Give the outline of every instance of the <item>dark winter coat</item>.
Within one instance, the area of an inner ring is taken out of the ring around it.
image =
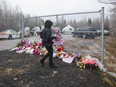
[[[41,33],[42,43],[43,46],[50,45],[54,44],[53,43],[52,40],[57,38],[53,36],[52,35],[51,29],[52,23],[52,22],[48,20],[48,21],[45,22],[45,27],[42,31]]]

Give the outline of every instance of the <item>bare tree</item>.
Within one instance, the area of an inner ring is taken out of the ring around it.
[[[108,4],[115,4],[116,6],[116,0],[97,0],[101,3]]]
[[[11,4],[9,4],[5,1],[7,0],[0,0],[0,31],[11,28],[15,30],[18,30],[19,26],[21,26],[21,21],[17,21],[20,20],[23,13],[22,12],[19,6],[17,6],[14,8],[11,7]]]
[[[91,27],[92,26],[92,22],[91,18],[88,18],[88,27]]]
[[[104,29],[106,30],[110,30],[110,26],[109,19],[107,16],[104,21]]]
[[[109,25],[111,29],[110,30],[114,32],[116,32],[116,24],[115,26],[116,22],[116,0],[97,0],[101,3],[106,4],[110,4],[114,7],[110,8],[110,12],[109,10],[110,14],[110,21],[109,19],[110,23],[109,24],[111,25]]]
[[[0,14],[0,18],[5,18],[6,17],[7,18],[8,17],[7,12],[8,12],[8,8],[7,5],[6,0],[1,0],[0,3],[0,7],[1,13]],[[2,29],[7,28],[8,22],[5,20],[0,20],[1,22],[1,27],[0,25],[1,29],[2,30],[4,30]],[[7,26],[4,25],[5,23],[6,25]]]
[[[100,30],[100,19],[98,18],[94,19],[92,21],[92,27],[94,27],[98,30]]]
[[[67,22],[63,15],[62,14],[60,21],[59,19],[59,23],[58,24],[61,29],[67,26]]]
[[[116,33],[116,6],[114,6],[114,8],[110,10],[111,14],[110,17],[110,21],[111,29],[114,33],[115,30]]]

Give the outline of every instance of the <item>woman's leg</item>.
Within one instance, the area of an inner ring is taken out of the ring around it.
[[[44,65],[44,61],[45,61],[48,56],[49,58],[49,51],[48,51],[49,47],[45,46],[46,50],[47,48],[48,53],[39,61],[42,63],[43,67]]]
[[[44,62],[47,57],[49,57],[49,65],[52,66],[53,66],[53,62],[52,58],[53,54],[53,50],[52,45],[48,45],[50,46],[45,46],[45,48],[46,48],[48,52],[40,61],[42,64],[43,66],[44,64]]]
[[[48,50],[49,54],[49,66],[51,66],[52,68],[53,64],[53,49],[52,45],[48,47],[50,48]]]
[[[49,55],[49,66],[52,68],[56,68],[58,67],[54,66],[53,61],[53,48],[51,44],[48,48],[47,46],[47,48]]]

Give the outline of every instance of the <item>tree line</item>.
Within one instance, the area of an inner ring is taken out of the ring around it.
[[[20,27],[20,21],[19,21],[21,17],[23,14],[19,6],[14,7],[16,8],[12,8],[12,6],[5,1],[7,0],[0,0],[0,30],[9,29],[14,29],[12,28],[16,29]]]
[[[44,24],[44,19],[39,17],[34,17],[32,18],[29,14],[25,15],[23,13],[20,7],[18,6],[17,6],[13,8],[12,7],[11,5],[6,2],[6,0],[1,0],[0,3],[0,31],[7,29],[13,29],[17,31],[19,31],[21,28],[21,17],[24,16],[24,26],[26,27],[30,27],[30,29],[34,28],[36,26],[43,26]],[[68,25],[68,24],[75,28],[75,29],[79,27],[87,27],[85,26],[91,27],[95,27],[96,29],[100,29],[100,19],[98,18],[93,19],[89,18],[83,19],[79,21],[75,20],[77,19],[71,20],[71,19],[67,21],[67,20],[62,17],[59,20],[58,18],[58,22],[57,26],[61,28],[61,29]],[[113,4],[114,7],[110,10],[111,13],[110,18],[106,17],[105,19],[105,23],[104,26],[106,30],[111,30],[111,29],[115,30],[116,26],[115,24],[116,22],[116,4]],[[55,23],[56,25],[56,22]]]
[[[101,3],[106,4],[110,4],[111,6],[109,11],[110,13],[110,19],[109,22],[110,20],[109,24],[110,23],[109,27],[110,25],[110,30],[114,32],[116,32],[116,0],[97,0]]]

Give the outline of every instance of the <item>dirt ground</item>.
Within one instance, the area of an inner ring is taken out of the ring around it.
[[[53,69],[48,66],[48,61],[45,62],[45,66],[44,67],[40,65],[39,59],[42,57],[38,55],[31,55],[23,53],[22,54],[18,54],[14,51],[15,52],[5,51],[0,51],[0,87],[116,87],[115,81],[116,83],[116,78],[109,77],[112,79],[110,80],[108,79],[106,75],[101,72],[102,71],[97,70],[79,69],[81,68],[77,67],[76,63],[74,62],[70,64],[65,63],[61,60],[57,58],[54,58],[54,62],[57,67],[56,69]]]

